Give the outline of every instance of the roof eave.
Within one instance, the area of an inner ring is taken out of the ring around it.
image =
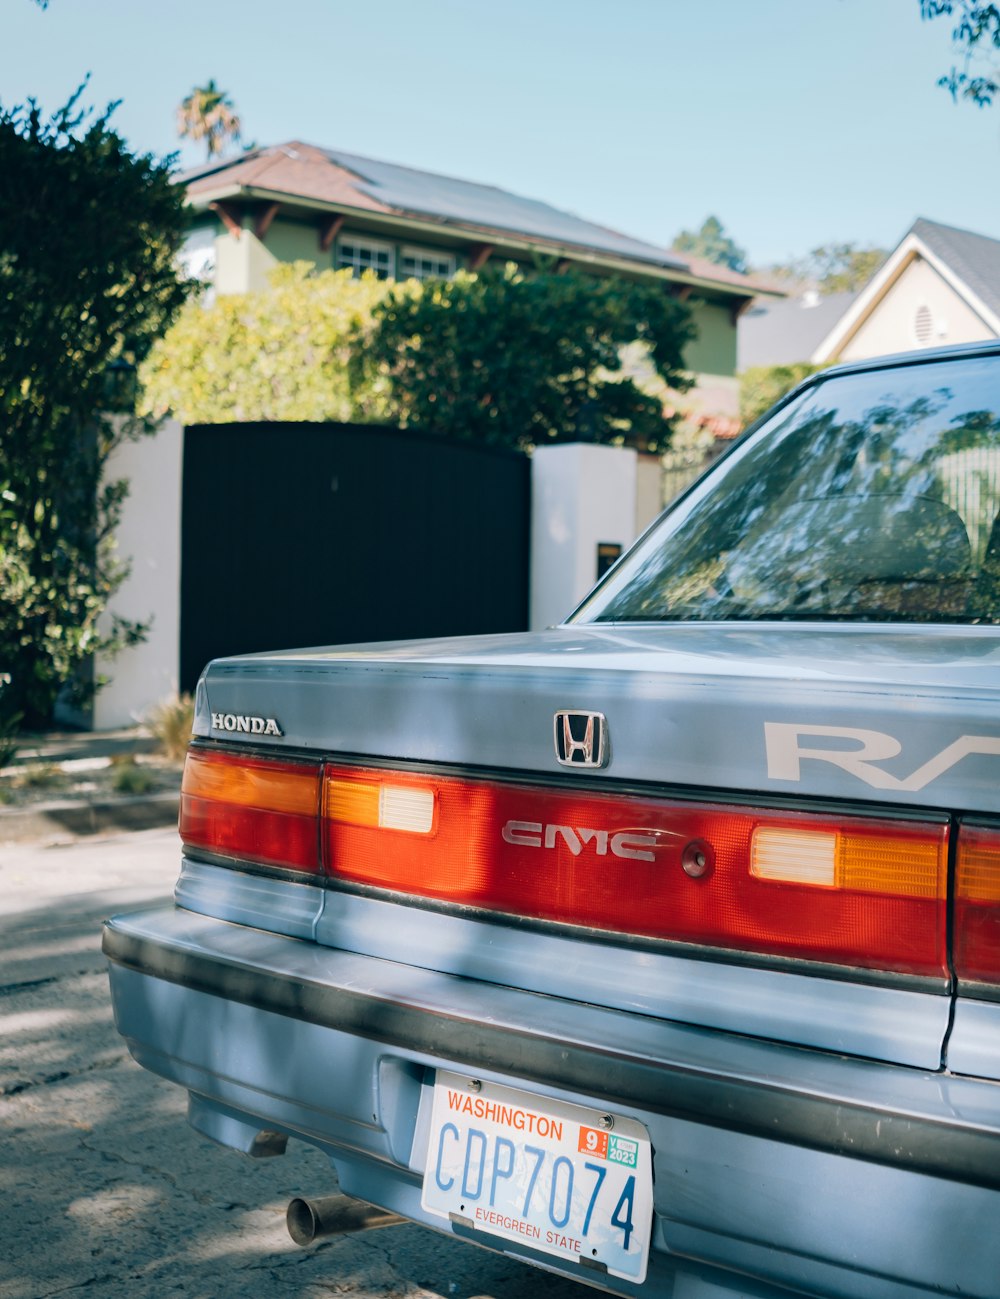
[[[447,218],[422,217],[397,211],[354,206],[261,187],[231,183],[187,195],[187,205],[197,210],[208,210],[212,204],[236,199],[270,203],[279,202],[308,211],[339,213],[371,221],[381,221],[409,230],[431,234],[444,228],[456,235],[480,242],[492,240],[513,251],[549,254],[558,253],[579,262],[632,273],[637,271],[678,284],[706,290],[726,296],[750,299],[757,296],[784,296],[780,293],[752,285],[745,286],[693,274],[678,266],[625,255],[618,255],[598,249],[494,228],[477,226]]]

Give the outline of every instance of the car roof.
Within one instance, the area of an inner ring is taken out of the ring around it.
[[[944,360],[950,360],[983,355],[1000,355],[1000,338],[972,343],[955,344],[931,348],[923,348],[840,363],[817,372],[811,379],[816,380],[839,375],[871,371]]]
[[[902,368],[935,362],[986,356],[1000,356],[1000,339],[926,348],[845,362],[819,370],[808,376],[785,394],[771,407],[750,424],[729,446],[734,447],[741,444],[776,412],[791,404],[800,394],[833,378]]]

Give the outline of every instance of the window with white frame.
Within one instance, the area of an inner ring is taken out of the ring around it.
[[[451,278],[456,272],[456,259],[453,254],[412,246],[405,246],[401,249],[400,260],[400,278],[416,278],[421,280],[431,278]]]
[[[335,257],[336,269],[351,268],[357,277],[365,271],[372,271],[380,278],[391,278],[394,271],[394,252],[393,245],[361,236],[347,235],[338,241]]]

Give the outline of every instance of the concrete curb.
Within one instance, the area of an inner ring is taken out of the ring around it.
[[[123,796],[114,799],[90,802],[56,801],[36,804],[25,808],[9,808],[0,810],[0,844],[121,832],[175,825],[178,817],[179,791],[169,791],[153,795]]]

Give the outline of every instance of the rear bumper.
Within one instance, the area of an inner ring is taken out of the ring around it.
[[[648,1127],[653,1142],[657,1223],[653,1250],[662,1269],[683,1258],[752,1273],[771,1283],[845,1296],[917,1295],[929,1291],[992,1297],[1000,1270],[1000,1241],[994,1229],[1000,1201],[1000,1091],[994,1084],[816,1052],[548,997],[332,949],[172,908],[113,919],[104,929],[117,1021],[137,1061],[190,1089],[197,1105],[253,1127],[288,1133],[318,1145],[332,1155],[345,1190],[437,1227],[419,1208],[423,1162],[418,1123],[421,1094],[437,1066],[637,1118]],[[657,1268],[643,1290],[657,1292]]]

